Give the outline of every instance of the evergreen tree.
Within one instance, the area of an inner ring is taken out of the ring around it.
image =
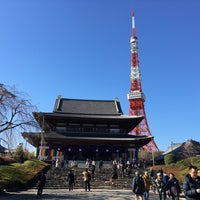
[[[22,163],[26,160],[27,160],[23,147],[23,143],[20,143],[17,148],[15,154],[14,152],[14,156],[13,156],[16,161],[20,163]]]

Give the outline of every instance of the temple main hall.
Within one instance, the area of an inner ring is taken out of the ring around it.
[[[144,116],[129,116],[123,114],[119,100],[116,98],[113,100],[93,100],[75,99],[63,98],[58,95],[52,112],[34,112],[33,114],[40,127],[41,130],[37,132],[23,132],[22,135],[25,139],[37,149],[37,155],[38,159],[47,160],[51,160],[57,158],[68,160],[84,160],[88,158],[96,160],[117,160],[121,159],[128,160],[137,159],[137,155],[138,149],[152,141],[153,136],[138,136],[129,134],[142,120]]]

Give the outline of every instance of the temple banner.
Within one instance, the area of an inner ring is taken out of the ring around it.
[[[132,148],[129,148],[128,151],[128,160],[132,161],[135,160],[136,156],[136,149]]]

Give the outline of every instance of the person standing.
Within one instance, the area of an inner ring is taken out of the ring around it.
[[[103,160],[100,160],[99,163],[99,171],[101,171],[103,167]]]
[[[67,179],[69,191],[73,190],[74,189],[75,177],[72,169],[71,168],[67,176]]]
[[[147,170],[146,172],[145,170],[143,177],[142,177],[144,181],[144,200],[149,200],[149,191],[152,185],[152,182],[150,177]]]
[[[91,167],[91,171],[92,179],[94,179],[94,175],[96,167],[96,164],[94,160],[92,160],[91,165],[90,169]]]
[[[134,194],[134,200],[143,200],[143,196],[145,188],[144,181],[142,177],[140,175],[138,171],[136,171],[132,181],[132,190]]]
[[[64,163],[64,169],[66,170],[68,167],[68,160],[65,160]]]
[[[59,167],[59,159],[57,157],[55,164],[55,169],[58,169]]]
[[[83,176],[84,183],[85,189],[86,192],[87,190],[90,191],[90,187],[91,175],[89,171],[88,172],[88,168],[87,168],[82,172]]]
[[[39,178],[37,186],[37,195],[40,196],[42,195],[44,186],[45,186],[46,182],[46,177],[44,173],[42,171],[39,176]]]
[[[168,180],[166,188],[167,188],[167,193],[172,199],[173,200],[179,200],[180,192],[181,194],[181,189],[179,183],[179,182],[176,178],[174,174],[175,173],[170,173],[169,176],[169,180]]]
[[[188,173],[185,177],[185,179],[183,183],[183,191],[187,200],[199,200],[200,198],[200,178],[197,174],[198,169],[197,168],[197,167],[192,165],[192,166],[189,167],[189,175]]]
[[[91,160],[87,158],[85,164],[85,168],[88,168],[89,170],[90,161]]]
[[[124,173],[126,168],[126,165],[124,160],[122,160],[121,163],[120,168],[121,166],[121,177],[123,178],[124,177]]]

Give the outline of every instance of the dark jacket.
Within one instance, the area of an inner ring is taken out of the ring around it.
[[[200,188],[200,179],[198,176],[196,179],[192,179],[190,175],[188,175],[190,174],[186,175],[185,180],[183,184],[183,191],[185,195],[187,200],[200,200],[200,193],[196,193],[196,189],[199,188]]]
[[[180,192],[181,194],[181,189],[179,183],[179,181],[174,177],[173,179],[169,179],[169,181],[167,183],[167,189],[170,193],[169,192],[170,196],[174,197],[179,196]]]
[[[67,175],[67,180],[69,184],[73,184],[75,179],[74,174],[73,172],[69,172],[68,177]]]
[[[158,193],[160,193],[160,194],[165,192],[166,190],[166,185],[164,181],[162,180],[158,180],[157,178],[154,182],[157,189]]]
[[[142,195],[143,195],[144,191],[145,191],[145,187],[143,178],[142,177],[138,175],[137,177],[136,175],[133,179],[132,184],[132,190],[135,194]]]
[[[45,186],[46,182],[46,176],[43,174],[41,174],[39,179],[38,182],[38,187],[43,188]]]

